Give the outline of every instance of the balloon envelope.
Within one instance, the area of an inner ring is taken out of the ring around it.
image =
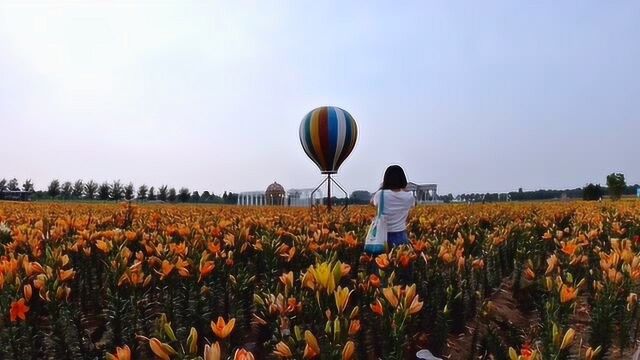
[[[308,113],[302,120],[299,131],[299,135],[302,146],[305,152],[320,169],[323,174],[335,174],[340,166],[352,151],[355,145],[357,137],[357,126],[355,121],[351,115],[346,111],[340,108],[331,106],[323,106],[315,109]]]

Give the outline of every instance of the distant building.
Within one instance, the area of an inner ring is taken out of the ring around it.
[[[314,193],[312,198],[312,192],[316,189],[310,188],[306,188],[304,189],[291,189],[287,191],[287,205],[294,207],[303,207],[320,204],[322,202],[323,194],[320,189]]]
[[[14,191],[9,190],[5,191],[1,191],[0,194],[0,200],[21,201],[31,201],[31,197],[33,193],[32,191]]]
[[[252,191],[240,192],[238,195],[237,205],[244,206],[282,206],[303,207],[320,204],[322,200],[323,193],[319,190],[314,193],[312,198],[312,192],[315,190],[311,188],[295,189],[290,189],[286,192],[284,187],[276,182],[268,186],[265,191]]]
[[[281,206],[285,205],[286,192],[283,186],[275,182],[268,186],[265,192],[265,199],[267,205],[276,206]]]
[[[410,181],[407,185],[406,190],[413,192],[414,197],[415,197],[418,204],[439,202],[437,192],[437,184],[417,184]]]

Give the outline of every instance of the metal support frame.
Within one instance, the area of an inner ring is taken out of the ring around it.
[[[315,193],[327,182],[327,207],[328,211],[332,210],[331,186],[331,182],[335,185],[344,193],[345,197],[345,202],[344,209],[346,209],[348,205],[348,194],[340,184],[333,178],[332,178],[330,173],[328,173],[325,179],[312,191],[310,195],[311,206],[312,208],[316,205],[313,204],[314,198]]]

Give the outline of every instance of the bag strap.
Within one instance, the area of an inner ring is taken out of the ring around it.
[[[378,216],[383,215],[384,203],[384,190],[380,190],[380,199],[378,209]]]

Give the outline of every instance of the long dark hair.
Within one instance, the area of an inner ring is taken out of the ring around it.
[[[402,168],[398,165],[390,165],[386,170],[384,174],[383,181],[381,189],[404,189],[407,185],[407,181],[406,176]]]

